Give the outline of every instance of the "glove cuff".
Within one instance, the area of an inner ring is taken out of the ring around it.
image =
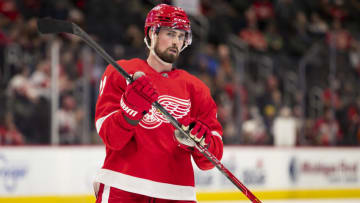
[[[126,118],[133,121],[140,121],[144,115],[144,114],[135,108],[130,105],[126,102],[126,99],[124,99],[124,94],[121,98],[120,102],[120,106],[123,113]],[[133,122],[128,122],[131,123]]]

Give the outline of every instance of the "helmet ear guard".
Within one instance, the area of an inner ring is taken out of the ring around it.
[[[180,51],[184,50],[187,46],[191,45],[192,41],[192,33],[190,32],[185,32],[185,37],[184,44]]]
[[[150,36],[149,35],[150,31],[149,33],[150,29],[154,30],[152,31],[154,34],[154,31],[156,35],[157,34],[160,32],[160,26],[155,27],[155,26],[151,27],[148,27],[146,31],[145,29],[145,36],[144,41],[148,48],[150,48],[151,44],[152,37]]]

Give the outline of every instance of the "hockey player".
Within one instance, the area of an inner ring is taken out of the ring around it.
[[[95,121],[97,131],[106,146],[106,157],[103,165],[96,176],[95,187],[97,203],[131,203],[154,202],[158,203],[175,202],[196,202],[194,175],[191,156],[200,169],[207,170],[214,167],[188,140],[173,127],[161,113],[151,106],[153,102],[157,101],[180,122],[185,130],[189,130],[191,135],[200,144],[205,147],[220,160],[223,154],[222,129],[216,117],[216,105],[211,96],[208,88],[199,79],[183,70],[177,69],[173,66],[181,51],[191,44],[192,40],[190,22],[186,14],[181,8],[164,4],[160,4],[152,9],[147,16],[145,24],[145,42],[150,51],[147,61],[136,58],[129,60],[119,60],[117,63],[136,79],[133,83],[129,84],[113,66],[109,65],[102,77],[96,109]]]

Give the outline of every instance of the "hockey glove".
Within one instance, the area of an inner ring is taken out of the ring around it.
[[[151,108],[151,104],[157,100],[158,94],[156,90],[153,86],[148,76],[141,76],[133,82],[127,86],[126,90],[121,99],[120,103],[121,109],[126,120],[132,125],[136,125]],[[134,74],[135,76],[138,72]]]
[[[189,132],[190,137],[195,140],[193,141],[185,135],[182,134],[182,133],[177,130],[175,130],[175,137],[176,139],[179,143],[179,147],[180,147],[187,150],[193,150],[191,149],[195,146],[194,141],[199,144],[204,147],[208,148],[211,138],[212,135],[210,130],[208,126],[200,121],[195,119],[189,118],[187,118],[182,121],[182,127],[184,131]]]

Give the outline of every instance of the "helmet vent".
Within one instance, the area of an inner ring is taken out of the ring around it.
[[[158,16],[159,20],[165,22],[170,22],[171,18],[169,17]]]

